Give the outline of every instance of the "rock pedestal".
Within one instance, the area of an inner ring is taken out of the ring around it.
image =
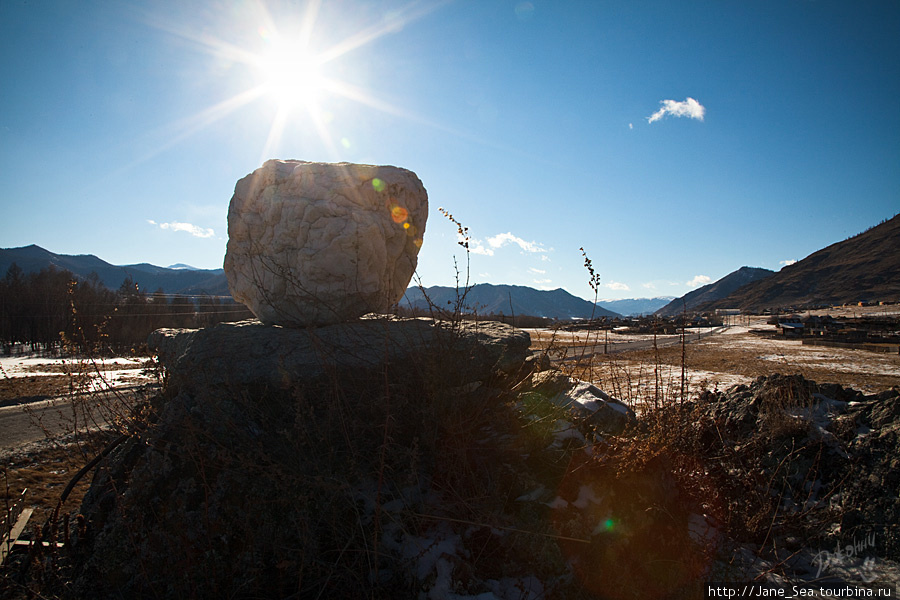
[[[433,377],[459,385],[488,380],[492,375],[511,373],[522,367],[529,353],[530,337],[526,332],[498,322],[462,322],[454,327],[426,318],[403,319],[389,315],[311,329],[300,329],[266,326],[254,320],[222,324],[199,330],[161,329],[153,332],[147,342],[167,371],[169,391],[206,395],[219,390],[227,391],[264,388],[274,391],[336,378],[339,383],[366,377],[382,377],[386,369],[405,379]]]
[[[400,591],[384,597],[409,597],[402,586],[408,565],[395,556],[383,564],[369,561],[377,547],[386,561],[391,540],[380,528],[391,525],[382,506],[423,508],[423,497],[429,488],[459,487],[453,473],[486,472],[490,463],[481,448],[492,448],[496,438],[482,427],[508,422],[507,398],[498,383],[524,366],[530,343],[528,333],[500,323],[438,323],[431,320],[383,317],[309,329],[266,326],[255,320],[196,330],[159,329],[148,340],[167,372],[166,392],[154,401],[152,422],[137,436],[120,445],[97,474],[80,510],[90,524],[72,545],[78,567],[73,586],[78,597],[316,597],[324,588],[330,597],[358,597],[360,588],[398,586]],[[370,571],[398,580],[393,583],[368,578]],[[370,532],[383,533],[379,547]]]
[[[247,305],[263,323],[298,327],[326,325],[353,320],[367,313],[384,313],[402,297],[414,272],[425,229],[428,209],[427,193],[418,177],[409,170],[390,166],[314,163],[292,160],[269,160],[260,168],[238,181],[228,210],[228,240],[224,268],[233,298]]]

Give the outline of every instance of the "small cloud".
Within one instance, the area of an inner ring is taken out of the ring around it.
[[[787,260],[783,260],[778,263],[784,266],[787,266],[795,264],[798,261],[794,259],[788,259]]]
[[[531,253],[543,253],[547,251],[541,245],[534,242],[528,242],[514,235],[510,231],[488,238],[488,244],[493,248],[500,248],[510,243],[518,245],[523,251]]]
[[[652,282],[648,282],[641,284],[643,288],[651,290],[655,290],[656,289],[656,285]]]
[[[215,234],[214,230],[210,228],[204,228],[188,223],[178,222],[162,223],[158,223],[153,220],[148,219],[147,222],[152,225],[165,230],[186,232],[195,237],[202,238],[212,238]]]
[[[708,284],[712,281],[710,277],[703,275],[696,275],[692,280],[688,281],[685,285],[692,287],[697,287]]]
[[[484,247],[481,241],[473,238],[468,240],[469,246],[469,253],[487,256],[494,256],[494,250]]]
[[[628,126],[630,130],[633,130],[633,123],[629,123]]]
[[[686,117],[703,122],[706,108],[693,98],[689,97],[685,101],[681,102],[668,99],[661,101],[662,107],[657,111],[647,118],[648,124],[662,119],[666,114],[676,117]]]
[[[544,285],[552,283],[552,279],[535,279],[534,278],[533,283],[540,285]]]
[[[628,285],[624,283],[614,281],[610,281],[609,283],[604,284],[604,286],[613,290],[624,291],[631,291]]]
[[[532,18],[535,8],[532,2],[525,1],[517,4],[514,10],[517,18],[523,21],[526,21]]]
[[[531,267],[531,268],[527,269],[531,272],[537,274],[546,274],[546,270],[539,269]]]

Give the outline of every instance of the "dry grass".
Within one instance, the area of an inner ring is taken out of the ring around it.
[[[6,464],[0,472],[0,507],[6,506],[6,502],[15,502],[20,496],[23,490],[27,489],[26,506],[35,509],[29,524],[29,529],[42,524],[51,517],[62,491],[72,478],[92,456],[85,456],[76,444],[71,443],[66,445],[55,444],[39,450],[15,454],[5,460]],[[75,510],[80,506],[83,497],[90,485],[91,477],[87,476],[78,483],[61,509],[61,514]]]
[[[0,406],[3,406],[47,398],[67,395],[70,391],[72,383],[71,377],[67,375],[44,375],[40,376],[34,376],[7,378],[0,378]]]

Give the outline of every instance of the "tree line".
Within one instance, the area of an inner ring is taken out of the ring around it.
[[[197,296],[164,293],[162,289],[148,294],[128,275],[117,290],[107,288],[96,273],[81,279],[69,271],[51,266],[26,274],[14,262],[0,281],[0,340],[4,353],[9,354],[16,345],[24,345],[33,350],[57,351],[61,349],[86,353],[118,353],[141,350],[150,332],[162,327],[189,328],[206,327],[224,321],[234,321],[254,317],[250,311],[229,297]]]

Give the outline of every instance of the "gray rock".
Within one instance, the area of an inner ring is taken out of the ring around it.
[[[593,384],[572,378],[557,370],[547,370],[534,373],[520,387],[521,394],[531,394],[533,398],[538,397],[551,404],[567,411],[578,420],[603,433],[614,434],[622,433],[629,424],[636,420],[635,412],[621,401],[611,397]]]

